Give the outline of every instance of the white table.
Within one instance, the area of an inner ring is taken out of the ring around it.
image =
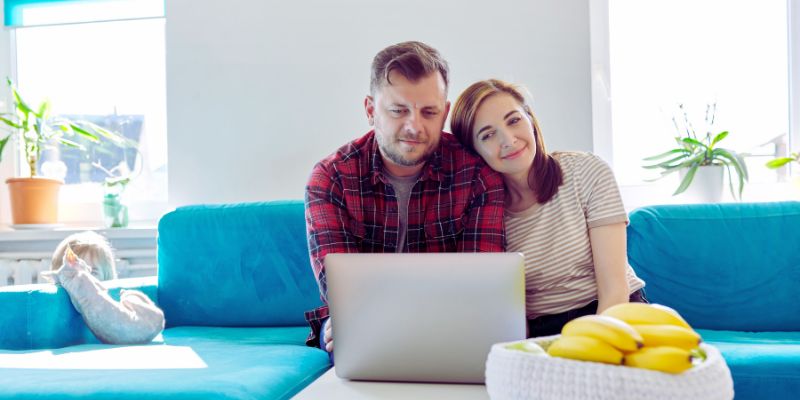
[[[316,400],[320,399],[333,400],[391,399],[440,400],[454,399],[465,400],[487,400],[489,398],[485,385],[471,384],[407,383],[354,381],[339,379],[332,368],[292,398],[298,400]]]

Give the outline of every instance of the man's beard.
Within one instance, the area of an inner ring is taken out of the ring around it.
[[[438,144],[438,142],[433,146],[427,148],[423,154],[418,159],[412,160],[405,157],[403,153],[399,150],[399,142],[393,142],[393,144],[397,144],[393,147],[388,145],[384,140],[383,136],[376,134],[376,137],[381,154],[396,164],[407,167],[417,166],[423,164],[431,158]]]

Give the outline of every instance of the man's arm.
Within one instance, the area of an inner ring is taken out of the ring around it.
[[[501,176],[486,165],[482,165],[472,185],[472,200],[468,206],[465,216],[463,235],[459,244],[459,252],[505,252],[505,237],[503,213],[504,209],[505,187]]]
[[[324,305],[316,309],[306,312],[305,316],[311,328],[311,332],[307,339],[307,345],[314,347],[319,347],[319,336],[323,323],[328,317],[327,294],[327,282],[323,259],[329,253],[345,253],[358,252],[357,240],[350,231],[351,219],[347,211],[341,183],[331,171],[321,164],[317,164],[312,171],[305,193],[305,213],[310,256],[313,272],[319,286],[321,299]]]

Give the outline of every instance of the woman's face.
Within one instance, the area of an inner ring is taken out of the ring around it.
[[[477,110],[472,136],[475,149],[491,168],[501,173],[513,175],[527,173],[532,164],[536,150],[533,132],[533,122],[522,106],[510,95],[503,93],[499,93],[486,98]]]

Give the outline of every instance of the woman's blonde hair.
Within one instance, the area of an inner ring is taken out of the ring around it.
[[[534,139],[536,151],[528,179],[528,185],[536,194],[538,203],[547,203],[557,192],[559,187],[563,182],[563,176],[561,168],[557,161],[547,152],[537,119],[527,103],[520,87],[516,85],[495,79],[491,79],[476,82],[463,91],[456,101],[451,118],[451,128],[452,132],[463,146],[476,154],[473,131],[477,110],[486,99],[497,94],[508,94],[519,103],[532,121]]]
[[[51,270],[58,270],[62,265],[65,252],[68,245],[77,256],[82,259],[96,270],[99,280],[107,280],[116,279],[117,275],[115,261],[112,249],[110,244],[105,237],[93,231],[85,231],[70,235],[60,242],[52,256],[51,265]]]

